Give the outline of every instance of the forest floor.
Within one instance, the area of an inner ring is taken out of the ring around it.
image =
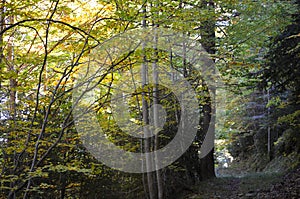
[[[234,175],[235,174],[224,176],[224,175],[217,178],[204,181],[200,183],[200,186],[195,187],[193,194],[188,195],[185,199],[207,199],[216,198],[227,199],[246,198],[285,199],[300,199],[300,166],[299,168],[284,174],[285,173],[268,173],[262,172],[250,173]]]

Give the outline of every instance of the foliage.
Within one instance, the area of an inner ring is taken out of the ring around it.
[[[238,75],[247,87],[242,88],[238,91],[243,94],[237,97],[231,102],[233,109],[229,115],[229,117],[235,116],[235,119],[228,120],[236,126],[229,126],[235,129],[231,138],[231,150],[237,158],[247,159],[251,162],[257,162],[253,167],[262,169],[271,160],[280,156],[284,156],[299,150],[297,133],[299,130],[299,87],[298,69],[299,61],[299,50],[297,46],[299,38],[297,35],[299,32],[299,10],[297,7],[298,3],[293,4],[295,8],[290,8],[286,9],[287,4],[281,2],[271,7],[271,13],[279,11],[281,14],[271,14],[268,18],[268,11],[266,11],[266,16],[262,16],[262,18],[268,19],[271,25],[274,18],[274,22],[279,24],[274,29],[268,28],[267,34],[263,34],[264,39],[259,42],[253,38],[249,39],[246,43],[256,41],[253,44],[261,45],[260,50],[254,53],[256,57],[247,60],[256,68],[247,68],[243,75]],[[241,140],[245,134],[245,132],[249,132],[251,136],[247,138],[250,142],[246,145],[241,144]],[[275,18],[281,16],[284,13],[290,21],[281,23]],[[254,52],[250,48],[249,54]],[[243,54],[242,59],[248,57]],[[283,146],[292,146],[287,148]],[[238,100],[238,103],[234,100]],[[294,133],[288,133],[289,131]]]
[[[217,136],[221,139],[229,139],[235,151],[240,154],[238,143],[243,146],[244,154],[257,150],[264,152],[266,127],[277,128],[279,140],[275,143],[281,153],[293,152],[296,148],[283,149],[287,144],[299,143],[296,138],[299,127],[299,15],[290,2],[266,0],[262,1],[168,1],[94,0],[90,1],[78,0],[43,1],[39,0],[17,1],[1,1],[0,12],[0,184],[0,197],[18,198],[144,198],[150,193],[146,185],[159,183],[146,181],[146,174],[131,174],[119,172],[107,167],[95,159],[85,148],[76,131],[72,114],[71,94],[80,68],[86,67],[89,61],[89,55],[95,47],[102,45],[106,40],[128,30],[148,26],[166,27],[190,36],[210,53],[228,86],[227,90],[232,91],[228,96],[228,106],[222,110],[225,125],[217,124]],[[109,102],[117,90],[116,85],[122,74],[130,73],[133,66],[140,66],[146,58],[150,62],[154,62],[159,58],[164,66],[171,66],[192,84],[198,93],[199,107],[202,120],[195,141],[186,153],[172,165],[157,172],[163,177],[164,197],[171,197],[201,180],[213,176],[213,166],[212,151],[207,159],[200,159],[198,154],[212,113],[207,87],[201,78],[193,76],[193,71],[185,59],[154,49],[145,49],[111,61],[109,67],[102,67],[99,85],[99,98],[92,106],[97,112],[99,122],[112,142],[128,151],[139,152],[143,151],[142,142],[125,134],[117,125],[111,113],[113,108]],[[150,151],[163,146],[174,137],[181,111],[176,98],[166,87],[158,86],[160,101],[167,109],[167,121],[158,137],[160,143],[149,148]],[[153,92],[155,85],[148,85],[137,89],[128,99],[132,123],[140,124],[144,122],[140,105],[143,101],[150,105],[154,103]],[[270,90],[270,99],[267,101],[266,92],[261,89]],[[287,133],[281,129],[291,129]]]

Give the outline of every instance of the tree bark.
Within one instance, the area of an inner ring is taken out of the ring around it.
[[[10,84],[9,89],[9,105],[10,119],[14,122],[15,122],[16,116],[16,94],[17,81],[15,77],[11,77],[9,80]],[[8,67],[8,71],[12,73],[17,73],[16,69],[14,65],[14,51],[13,47],[14,45],[13,37],[12,35],[9,39],[7,46],[7,53]],[[11,16],[9,18],[8,16],[9,23],[12,24],[14,23],[14,18],[15,17]]]
[[[211,178],[216,177],[214,167],[214,149],[211,149],[211,150],[205,157],[200,160],[200,179],[203,180]],[[214,120],[215,119],[211,118],[215,116],[212,114],[215,114],[211,106],[213,105],[210,103],[203,105],[204,112],[203,127],[203,132],[206,133],[208,132],[209,124],[212,123],[213,123],[211,127],[212,129],[213,127],[212,131],[215,131]],[[212,140],[208,139],[209,142],[215,140]],[[211,143],[209,144],[214,144],[212,143]]]
[[[203,28],[203,34],[201,34],[201,43],[204,48],[210,55],[215,54],[215,19],[210,19],[208,20],[203,22],[202,30]],[[216,111],[214,105],[214,103],[216,92],[215,88],[213,88],[209,91],[206,92],[210,92],[210,99],[207,98],[206,103],[203,107],[204,116],[203,123],[203,132],[206,133],[208,132],[209,125],[211,122],[211,129],[214,133],[215,131],[215,117]],[[214,162],[214,147],[205,157],[201,159],[200,168],[201,169],[200,173],[200,177],[202,180],[210,178],[215,177]],[[208,9],[210,9],[214,10],[214,2],[211,0],[207,1],[202,1],[202,5]]]
[[[149,118],[148,103],[146,99],[146,95],[145,91],[147,84],[148,69],[147,64],[146,56],[144,53],[143,58],[143,60],[141,68],[142,86],[142,109],[143,121],[143,125],[149,125]],[[151,140],[148,138],[150,133],[148,127],[144,127],[143,129],[145,138],[144,141],[144,151],[146,154],[146,167],[147,171],[152,170],[152,166],[153,160],[152,160],[150,155],[149,155],[151,147]],[[152,172],[147,172],[147,179],[148,185],[149,197],[150,199],[154,199],[155,197],[155,193],[153,185],[153,179]],[[146,9],[145,5],[143,9],[144,17],[142,23],[142,27],[145,28],[146,26]],[[146,46],[145,41],[142,44],[142,50],[144,51]]]
[[[157,46],[157,39],[156,25],[154,28],[154,47],[153,45],[154,51],[154,60],[152,64],[153,70],[153,81],[154,85],[153,90],[153,118],[155,130],[158,128],[159,124],[159,118],[158,107],[156,106],[159,102],[158,87],[158,75],[159,75],[157,71]],[[157,185],[157,189],[158,199],[163,199],[163,187],[160,170],[158,168],[158,161],[159,161],[156,156],[155,159],[156,175]],[[154,151],[157,151],[159,146],[159,139],[158,132],[156,132],[154,140]]]

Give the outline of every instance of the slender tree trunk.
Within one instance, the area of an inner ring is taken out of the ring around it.
[[[157,32],[156,25],[154,27],[154,60],[152,64],[153,70],[153,81],[154,85],[153,90],[153,113],[154,125],[155,129],[158,128],[159,124],[159,118],[158,107],[155,105],[159,104],[158,85],[158,78],[157,65],[158,59],[157,61],[158,56],[157,51],[157,40],[158,40],[157,36]],[[158,161],[159,161],[155,155],[156,178],[157,182],[157,189],[158,199],[162,199],[163,197],[163,186],[161,177],[161,173],[159,169],[158,168]],[[157,151],[159,146],[159,139],[158,132],[156,132],[154,143],[154,151]]]
[[[148,103],[146,99],[146,94],[144,90],[146,87],[147,70],[147,66],[146,63],[143,63],[142,66],[142,90],[143,88],[142,97],[142,103],[143,121],[143,125],[148,125],[149,123]],[[152,170],[152,162],[153,162],[150,155],[149,155],[151,147],[151,143],[150,138],[148,138],[150,134],[148,127],[144,127],[144,134],[146,138],[145,139],[144,148],[146,155],[146,169],[148,170]],[[147,172],[147,177],[149,193],[150,199],[154,199],[154,192],[153,181],[152,172]]]
[[[9,105],[10,119],[14,122],[15,122],[16,116],[16,93],[17,81],[14,76],[9,79],[10,84],[9,93]],[[8,67],[9,72],[13,73],[17,73],[16,69],[14,65],[14,47],[13,49],[14,44],[13,35],[9,40],[7,46],[7,59],[9,64]],[[12,24],[14,23],[14,18],[15,17],[11,16],[9,18],[9,23]]]
[[[270,162],[272,158],[271,149],[271,143],[272,145],[271,141],[272,143],[271,136],[271,128],[269,123],[268,126],[267,130],[268,134],[268,142],[267,144],[268,156]],[[268,104],[270,100],[270,96],[269,89],[267,91],[267,104]],[[270,113],[270,107],[268,107],[267,110],[267,115],[269,119]]]
[[[142,109],[143,121],[143,125],[148,125],[149,123],[149,118],[148,103],[146,99],[146,95],[145,90],[147,85],[148,73],[148,68],[147,63],[146,56],[144,53],[143,57],[143,61],[141,69],[142,85]],[[144,145],[144,149],[146,154],[146,169],[148,170],[152,170],[152,166],[153,160],[152,160],[150,155],[149,155],[151,147],[151,139],[148,138],[150,134],[148,127],[144,127],[143,129],[145,137],[147,137],[143,140],[145,141]],[[147,172],[147,176],[149,196],[150,199],[154,199],[155,198],[155,194],[153,184],[153,179],[152,172]],[[142,27],[145,28],[146,26],[146,6],[145,4],[143,9],[144,17],[142,23]],[[145,41],[142,45],[142,50],[144,51],[146,46]]]
[[[11,74],[15,74],[14,76],[9,79],[9,115],[11,123],[11,131],[15,131],[16,117],[16,110],[17,90],[16,92],[17,86],[17,81],[16,76],[17,72],[16,68],[14,64],[14,37],[15,36],[11,35],[7,44],[7,54],[8,70]],[[14,166],[17,165],[17,155],[16,151],[14,151],[13,160]],[[14,23],[14,16],[10,16],[7,18],[10,25]],[[12,198],[16,198],[15,191],[13,191],[12,190],[10,197]],[[10,185],[10,187],[14,190],[15,184],[13,180]],[[14,174],[14,171],[12,171],[12,174]]]

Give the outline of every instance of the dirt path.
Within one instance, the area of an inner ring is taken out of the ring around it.
[[[300,168],[299,168],[287,174],[269,173],[253,173],[242,176],[236,177],[221,177],[214,179],[208,180],[200,183],[200,185],[195,188],[195,193],[184,198],[188,199],[208,199],[215,198],[228,199],[255,198],[262,199],[260,198],[271,199],[271,198],[278,199],[300,199]]]

